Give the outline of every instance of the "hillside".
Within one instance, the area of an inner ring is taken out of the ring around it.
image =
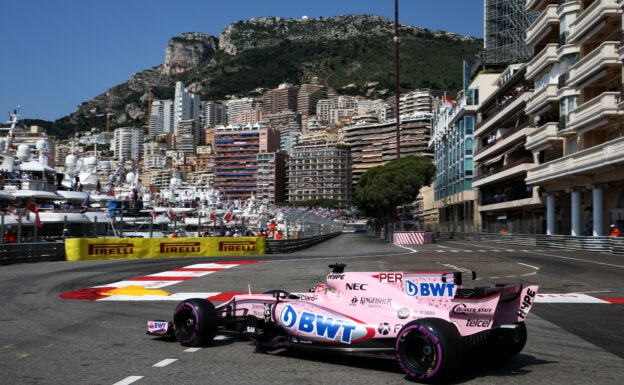
[[[106,118],[85,118],[89,115],[106,112],[114,112],[111,127],[146,124],[148,83],[152,85],[153,98],[172,98],[175,81],[182,80],[193,92],[201,94],[201,100],[221,100],[230,95],[243,96],[260,96],[259,88],[271,89],[284,81],[297,84],[305,83],[313,76],[321,77],[341,94],[364,95],[372,98],[392,96],[394,89],[394,67],[393,22],[382,17],[367,15],[350,15],[321,19],[284,19],[273,17],[252,19],[235,23],[225,28],[218,37],[195,32],[174,37],[167,43],[165,63],[132,75],[129,80],[84,103],[72,114],[48,125],[51,134],[61,137],[95,126],[104,128]],[[402,25],[400,30],[401,42],[401,89],[406,90],[429,87],[453,93],[461,88],[461,64],[464,59],[470,61],[482,45],[482,40],[443,32]]]

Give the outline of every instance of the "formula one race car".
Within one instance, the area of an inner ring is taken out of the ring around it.
[[[511,358],[522,350],[528,337],[524,321],[535,300],[538,287],[518,284],[489,287],[462,288],[462,273],[418,272],[344,272],[345,264],[336,264],[327,276],[327,284],[318,284],[307,293],[298,294],[275,290],[260,294],[237,295],[227,302],[215,307],[206,299],[190,299],[180,302],[175,309],[172,321],[148,321],[148,335],[175,338],[184,346],[208,345],[219,330],[245,333],[254,341],[257,351],[270,351],[278,349],[304,349],[396,359],[409,378],[425,381],[438,380],[458,369],[468,355],[479,353],[494,358]]]

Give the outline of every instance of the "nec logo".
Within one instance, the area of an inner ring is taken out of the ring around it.
[[[368,285],[369,284],[351,283],[346,283],[346,289],[349,290],[367,290],[366,288]]]

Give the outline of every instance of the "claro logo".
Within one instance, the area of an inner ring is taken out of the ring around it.
[[[89,244],[88,251],[88,255],[127,255],[133,253],[133,243],[96,243],[94,244]]]
[[[256,241],[225,241],[223,242],[219,242],[219,251],[254,251],[256,247]]]
[[[200,242],[164,242],[160,244],[160,253],[196,253],[200,252],[200,248],[201,244]]]

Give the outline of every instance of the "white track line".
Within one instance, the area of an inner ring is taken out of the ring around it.
[[[184,352],[191,353],[197,352],[198,351],[202,349],[203,348],[189,348],[185,350],[184,351]]]
[[[178,360],[176,359],[165,359],[151,366],[154,367],[165,367],[174,362]]]
[[[145,376],[130,376],[126,378],[112,385],[127,385],[135,382],[143,378]]]
[[[411,253],[415,253],[418,251],[413,249],[412,249],[403,245],[400,245],[396,244],[394,245],[400,247],[404,249],[410,250],[410,255]]]
[[[624,265],[619,265],[611,264],[600,262],[593,261],[576,258],[560,256],[556,255],[549,254],[536,252],[537,251],[525,251],[528,253],[557,258],[571,260],[589,263],[607,266],[615,267],[624,268]]]

